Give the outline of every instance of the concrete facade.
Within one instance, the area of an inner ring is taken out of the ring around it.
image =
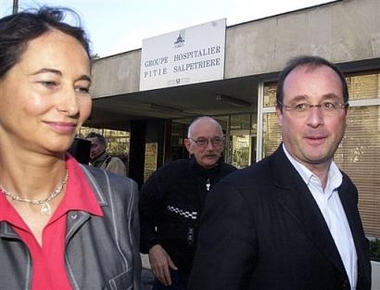
[[[279,71],[290,57],[302,54],[316,54],[326,58],[335,63],[348,63],[367,60],[380,61],[380,0],[343,0],[301,10],[227,27],[226,36],[225,79],[265,74]],[[96,60],[93,67],[93,85],[91,89],[94,99],[105,97],[138,92],[139,88],[141,49],[140,49]]]
[[[319,55],[326,58],[335,63],[355,62],[360,60],[380,58],[380,0],[345,0],[311,8],[234,26],[227,29],[226,78],[267,73],[280,70],[289,58],[297,55],[308,54]]]
[[[140,64],[141,58],[141,50],[136,50],[112,56],[105,58],[99,59],[95,61],[92,70],[93,84],[91,88],[91,92],[94,99],[104,97],[129,93],[139,91]]]

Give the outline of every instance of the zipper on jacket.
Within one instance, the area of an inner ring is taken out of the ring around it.
[[[211,179],[207,178],[206,183],[206,190],[209,191],[210,190],[211,182],[210,184],[210,180]]]

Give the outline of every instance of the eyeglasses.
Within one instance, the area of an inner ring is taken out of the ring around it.
[[[220,147],[224,144],[225,138],[226,137],[217,137],[210,139],[205,138],[201,137],[197,139],[196,140],[192,138],[189,138],[189,140],[193,141],[199,147],[207,147],[209,144],[210,141],[213,146],[214,147]]]
[[[321,111],[322,115],[326,117],[330,117],[339,116],[343,111],[345,109],[348,107],[348,102],[343,103],[331,101],[325,101],[321,103],[314,105],[307,103],[297,103],[290,105],[285,105],[280,102],[278,103],[293,115],[293,116],[298,117],[304,117],[308,116],[311,110],[311,108],[315,107],[319,109]]]

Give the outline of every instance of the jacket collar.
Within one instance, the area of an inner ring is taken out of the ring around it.
[[[107,152],[106,151],[102,151],[104,152],[102,153],[97,157],[92,160],[91,163],[94,167],[101,167],[105,161],[108,157],[109,156]]]
[[[190,168],[195,171],[199,174],[201,175],[208,176],[215,173],[215,172],[219,171],[219,170],[221,163],[223,163],[222,159],[220,158],[215,166],[211,168],[205,168],[199,164],[196,160],[194,156],[192,156],[190,160]]]

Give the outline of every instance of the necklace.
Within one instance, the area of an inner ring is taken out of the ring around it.
[[[40,200],[34,200],[26,198],[22,198],[16,195],[14,195],[10,193],[0,184],[0,189],[4,194],[5,195],[9,197],[13,200],[28,203],[34,205],[42,205],[40,212],[41,215],[46,215],[50,216],[52,212],[49,202],[59,195],[62,191],[68,179],[68,171],[66,170],[65,176],[62,181],[60,185],[51,193],[49,195],[47,198]]]

